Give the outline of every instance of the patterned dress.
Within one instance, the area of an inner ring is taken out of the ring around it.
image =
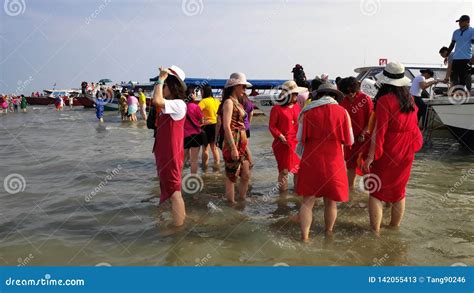
[[[244,120],[246,115],[246,113],[243,107],[239,101],[232,97],[230,99],[233,103],[233,108],[231,121],[231,125],[232,137],[236,146],[238,150],[239,157],[237,160],[233,160],[231,155],[232,147],[224,138],[223,146],[222,150],[225,163],[225,167],[226,175],[229,179],[231,181],[235,183],[237,178],[240,174],[240,168],[242,163],[246,160],[248,160],[247,144],[248,144],[245,128]]]

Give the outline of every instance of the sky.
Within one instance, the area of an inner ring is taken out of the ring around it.
[[[440,1],[392,1],[380,0],[314,1],[292,0],[241,1],[211,0],[81,0],[2,0],[4,5],[0,11],[0,93],[29,93],[51,88],[79,88],[82,81],[96,81],[107,77],[115,81],[129,81],[148,82],[149,78],[157,75],[159,66],[179,65],[188,77],[227,78],[233,72],[244,72],[249,79],[292,79],[291,69],[297,63],[302,64],[309,79],[326,72],[330,77],[355,75],[354,68],[378,64],[379,58],[406,63],[441,64],[442,60],[438,53],[440,47],[449,45],[453,31],[457,28],[456,20],[463,14],[474,16],[473,1],[460,0]]]

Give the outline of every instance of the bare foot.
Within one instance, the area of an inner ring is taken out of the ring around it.
[[[379,238],[380,236],[380,229],[372,229],[374,228],[371,229],[374,235]]]
[[[169,223],[171,224],[166,225],[163,229],[160,229],[159,235],[164,237],[173,235],[178,233],[183,230],[185,226],[184,224],[180,226],[174,226],[176,225]]]
[[[387,227],[388,229],[395,230],[399,230],[400,226],[398,225],[389,224]]]

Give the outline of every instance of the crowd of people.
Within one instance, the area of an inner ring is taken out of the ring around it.
[[[327,234],[332,234],[337,217],[337,202],[349,202],[349,191],[354,188],[356,175],[361,175],[365,181],[376,182],[377,186],[369,190],[368,206],[371,229],[378,235],[381,229],[384,202],[391,207],[390,227],[399,227],[405,211],[406,186],[409,180],[415,153],[423,146],[422,130],[426,127],[426,106],[422,99],[423,91],[439,82],[444,82],[469,94],[471,89],[472,47],[474,40],[474,31],[470,26],[470,16],[464,15],[457,20],[460,28],[454,32],[450,46],[441,48],[440,54],[449,66],[444,80],[432,79],[435,73],[430,69],[422,70],[413,81],[406,77],[404,64],[390,61],[376,77],[378,92],[373,100],[361,91],[359,82],[355,77],[337,78],[333,84],[326,73],[308,82],[302,66],[298,63],[293,69],[293,79],[284,83],[270,114],[269,131],[273,137],[272,150],[277,162],[278,174],[278,188],[283,192],[288,190],[288,180],[292,174],[296,194],[303,197],[299,214],[291,219],[300,223],[302,241],[309,241],[313,210],[318,198],[323,198],[325,230]],[[205,87],[201,89],[202,100],[197,106],[194,102],[196,92],[194,87],[187,88],[184,82],[185,74],[180,68],[174,66],[160,69],[159,77],[155,84],[153,95],[155,138],[154,152],[161,191],[160,204],[170,198],[174,225],[182,226],[186,217],[185,206],[181,191],[181,173],[185,159],[189,159],[192,173],[197,172],[199,148],[203,146],[203,166],[208,164],[208,144],[213,151],[215,163],[219,164],[219,153],[217,145],[222,151],[225,168],[225,195],[230,204],[246,199],[251,170],[254,163],[249,147],[251,113],[253,109],[246,93],[251,86],[243,73],[232,73],[224,86],[221,102],[212,98],[212,90]],[[233,188],[239,179],[238,199]],[[253,89],[251,95],[258,94]]]
[[[27,110],[27,106],[28,104],[25,96],[23,95],[16,96],[14,95],[9,96],[7,95],[0,95],[0,113],[17,112],[21,111],[22,112],[26,112]]]
[[[310,85],[300,86],[293,80],[285,82],[270,115],[269,131],[273,137],[272,149],[277,162],[278,174],[278,186],[281,192],[288,190],[288,179],[292,174],[296,194],[303,197],[299,215],[293,219],[300,223],[303,241],[309,240],[313,208],[318,198],[323,198],[325,227],[328,234],[332,233],[337,217],[337,202],[348,202],[350,189],[354,188],[355,174],[378,177],[382,185],[369,194],[369,210],[371,226],[376,233],[380,233],[383,202],[391,203],[391,226],[398,227],[402,219],[405,205],[405,188],[407,184],[414,155],[422,146],[422,136],[418,125],[416,104],[408,89],[411,81],[404,76],[405,68],[401,63],[391,62],[377,77],[381,86],[374,103],[369,96],[361,92],[359,83],[354,77],[340,78],[337,86],[321,78],[314,79]],[[209,147],[213,149],[214,161],[217,165],[220,159],[217,147],[221,149],[225,166],[225,196],[231,205],[246,199],[251,171],[254,161],[249,150],[249,133],[245,121],[249,119],[247,89],[251,87],[243,73],[232,73],[224,86],[221,102],[212,96],[212,90],[207,86],[199,88],[203,99],[196,105],[196,88],[192,86],[187,87],[184,82],[184,72],[176,66],[161,69],[153,92],[152,105],[156,107],[154,151],[161,191],[160,203],[170,199],[175,226],[181,226],[186,218],[185,206],[181,192],[181,176],[185,160],[190,160],[191,173],[197,173],[200,147],[203,147],[203,154]],[[239,183],[237,197],[235,197],[235,183]],[[208,156],[203,156],[203,165],[207,164]]]
[[[268,129],[273,139],[271,147],[277,164],[279,191],[286,192],[289,188],[289,177],[293,178],[294,192],[303,198],[299,214],[291,219],[299,223],[303,242],[309,240],[314,206],[319,198],[323,198],[325,230],[327,234],[332,234],[337,218],[337,203],[349,201],[349,191],[355,187],[356,175],[363,176],[364,180],[376,179],[377,188],[369,190],[368,205],[371,229],[378,235],[381,229],[384,202],[391,207],[390,227],[399,227],[405,211],[406,188],[415,154],[424,145],[419,123],[422,119],[421,130],[425,127],[424,119],[426,108],[422,99],[422,91],[439,82],[449,82],[454,86],[459,85],[471,91],[471,45],[474,41],[474,31],[469,25],[469,16],[464,15],[458,20],[460,29],[455,31],[450,46],[441,48],[440,54],[448,63],[448,71],[444,80],[431,80],[435,73],[428,68],[412,81],[406,77],[404,65],[398,62],[389,62],[377,76],[378,92],[373,100],[360,90],[360,83],[355,77],[337,78],[334,83],[330,82],[328,74],[322,74],[309,82],[300,63],[293,68],[293,79],[285,82],[271,110]],[[147,114],[147,97],[141,88],[136,92],[83,82],[82,93],[96,96],[96,116],[102,122],[107,98],[116,98],[122,121],[137,121],[137,111],[154,131],[155,142],[153,149],[161,189],[160,204],[170,199],[174,226],[182,226],[186,218],[186,209],[181,191],[184,162],[189,162],[191,174],[198,173],[200,153],[202,167],[207,168],[212,153],[214,167],[219,168],[222,156],[225,167],[225,197],[231,205],[246,200],[252,168],[255,162],[249,147],[251,134],[250,127],[254,109],[246,93],[252,87],[243,73],[232,73],[223,88],[221,100],[216,99],[210,86],[186,86],[184,70],[176,66],[161,68],[153,90],[150,109]],[[1,96],[0,101],[3,111],[26,110],[26,98]],[[195,101],[199,92],[202,98],[199,102]],[[238,182],[238,196],[235,195],[235,186]],[[253,88],[250,96],[259,94]]]

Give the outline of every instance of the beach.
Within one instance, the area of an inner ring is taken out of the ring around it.
[[[155,160],[151,152],[153,145],[153,131],[147,129],[143,120],[136,123],[122,122],[116,112],[105,112],[105,123],[99,124],[95,119],[95,111],[79,108],[55,112],[52,106],[31,106],[27,112],[0,116],[1,179],[13,174],[21,175],[20,187],[10,186],[10,193],[1,188],[0,223],[0,264],[9,266],[70,265],[90,266],[99,265],[124,265],[247,266],[350,265],[373,266],[471,265],[474,258],[474,157],[467,152],[446,132],[435,132],[432,146],[417,153],[407,190],[407,211],[399,231],[386,229],[379,238],[370,233],[367,206],[368,195],[359,191],[351,192],[351,202],[338,204],[339,214],[333,237],[325,237],[321,200],[316,205],[312,231],[314,238],[309,244],[299,242],[299,226],[287,220],[289,216],[297,214],[300,200],[290,192],[286,197],[275,192],[277,177],[276,163],[270,148],[272,138],[268,130],[268,117],[258,116],[253,120],[250,147],[256,160],[252,173],[249,197],[244,206],[230,207],[224,200],[223,170],[199,172],[203,183],[201,191],[192,195],[184,192],[188,218],[184,228],[172,234],[164,224],[172,218],[168,207],[158,207],[160,189],[156,176]],[[189,174],[189,167],[182,174]]]

